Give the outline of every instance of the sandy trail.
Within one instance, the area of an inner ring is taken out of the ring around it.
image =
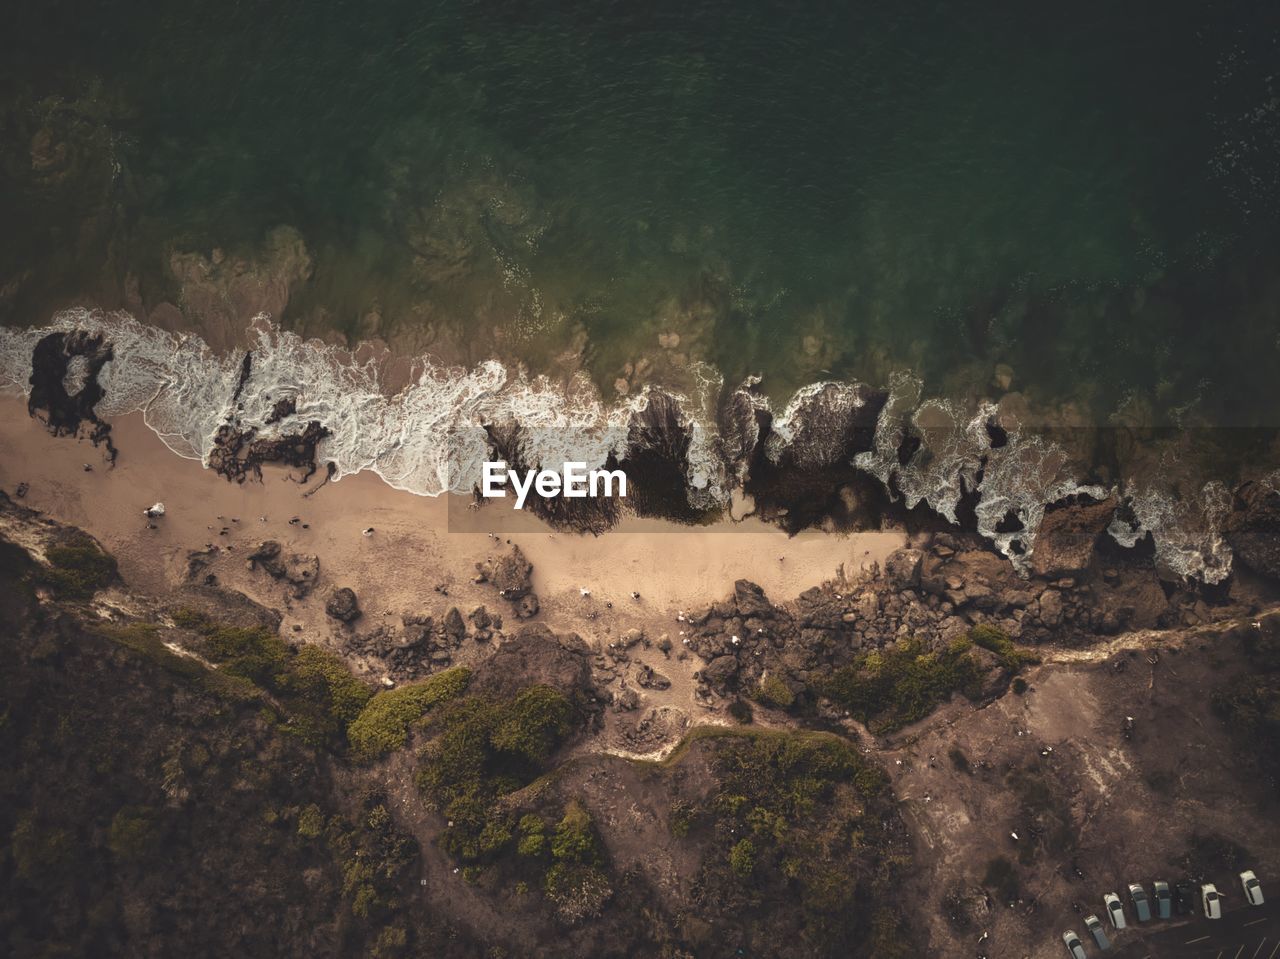
[[[360,474],[323,487],[312,496],[282,470],[269,471],[263,481],[236,485],[169,451],[136,414],[115,421],[113,435],[121,454],[113,469],[89,443],[50,436],[17,398],[0,397],[0,486],[12,495],[19,482],[29,483],[25,504],[90,532],[118,557],[123,577],[136,588],[159,593],[177,580],[189,551],[209,543],[246,552],[263,539],[279,539],[287,548],[319,554],[326,581],[356,587],[363,607],[391,614],[421,606],[420,595],[441,584],[468,584],[476,563],[510,541],[519,545],[534,565],[534,587],[551,610],[563,603],[566,613],[609,603],[650,616],[671,614],[727,595],[737,578],[751,578],[779,602],[833,577],[842,563],[849,572],[882,559],[906,540],[901,532],[870,532],[841,537],[811,530],[794,537],[752,518],[695,529],[661,521],[630,519],[600,538],[551,532],[534,517],[491,505],[470,511],[462,497],[420,497],[390,488],[374,474]],[[148,529],[143,508],[162,500],[168,511],[154,530]],[[633,590],[642,593],[639,605],[630,597]],[[360,532],[371,525],[376,533],[367,537]]]

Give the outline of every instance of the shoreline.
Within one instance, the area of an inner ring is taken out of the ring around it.
[[[151,593],[165,588],[179,578],[187,553],[210,543],[246,553],[266,538],[320,555],[328,570],[342,570],[365,602],[381,607],[408,593],[408,583],[390,589],[374,567],[387,562],[407,563],[424,592],[441,582],[468,586],[475,565],[508,541],[519,546],[534,565],[534,587],[544,601],[581,607],[586,599],[638,607],[642,615],[669,614],[724,597],[738,578],[751,579],[780,601],[836,577],[842,564],[849,573],[883,559],[907,540],[905,532],[876,531],[844,535],[808,530],[793,537],[760,519],[724,520],[711,526],[689,527],[668,521],[630,517],[599,537],[553,531],[533,515],[495,509],[468,510],[466,497],[427,497],[395,489],[369,472],[348,476],[319,488],[319,477],[303,487],[291,481],[283,469],[268,467],[261,482],[232,483],[197,463],[172,453],[135,413],[112,419],[112,434],[120,451],[117,464],[109,469],[98,450],[83,441],[51,436],[18,398],[0,397],[0,485],[11,492],[21,481],[30,484],[23,504],[91,533],[117,556],[125,580]],[[156,501],[166,502],[167,514],[150,531],[141,510]],[[231,533],[220,536],[217,516],[226,516]],[[309,528],[287,523],[296,514]],[[632,590],[642,593],[639,604],[629,599]],[[360,534],[368,525],[376,530],[369,538]]]

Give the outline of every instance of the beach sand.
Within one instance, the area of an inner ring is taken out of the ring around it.
[[[779,602],[835,576],[842,563],[850,573],[883,557],[906,541],[904,533],[875,531],[842,536],[811,530],[794,537],[753,518],[696,529],[658,520],[629,519],[599,538],[552,532],[530,514],[500,515],[496,503],[475,511],[464,510],[458,497],[423,497],[392,489],[370,472],[348,477],[304,497],[319,481],[301,486],[282,470],[269,470],[262,481],[237,485],[169,451],[135,414],[113,423],[113,437],[121,453],[114,468],[88,442],[50,436],[17,399],[7,398],[0,402],[0,484],[11,496],[19,481],[30,484],[24,504],[91,533],[118,557],[123,577],[135,588],[160,593],[182,573],[188,551],[211,543],[247,551],[263,539],[276,539],[291,549],[320,555],[327,578],[355,588],[364,607],[404,591],[429,591],[438,583],[468,583],[477,561],[497,553],[507,539],[520,546],[534,566],[534,588],[545,602],[589,589],[596,603],[631,604],[631,591],[640,591],[645,608],[662,613],[689,609],[726,596],[737,578],[751,579]],[[142,509],[161,500],[167,513],[150,531]],[[311,528],[288,523],[296,515]],[[229,536],[217,535],[223,525],[231,528]],[[489,531],[502,530],[499,541]]]
[[[702,662],[681,650],[679,614],[727,597],[739,577],[757,582],[774,602],[789,601],[808,588],[879,561],[907,541],[903,531],[876,531],[841,536],[811,530],[794,537],[753,518],[694,528],[663,521],[630,519],[600,537],[553,532],[533,516],[491,503],[472,511],[461,497],[423,497],[392,489],[373,473],[360,474],[321,486],[318,477],[302,486],[285,470],[269,469],[262,480],[237,485],[169,451],[137,414],[114,421],[112,436],[120,452],[114,468],[88,441],[53,437],[26,412],[25,402],[7,397],[0,401],[0,486],[12,497],[19,482],[29,485],[23,504],[93,534],[118,559],[121,575],[134,590],[161,598],[185,582],[188,554],[209,544],[219,548],[211,569],[220,583],[282,613],[282,635],[341,648],[350,630],[324,615],[324,600],[335,586],[355,589],[363,615],[355,630],[398,625],[403,614],[443,615],[454,604],[465,614],[480,604],[504,617],[507,632],[518,625],[512,610],[490,584],[474,582],[477,562],[507,553],[516,543],[533,565],[533,585],[543,607],[538,618],[557,632],[575,631],[599,651],[631,629],[640,629],[655,642],[665,635],[676,649],[669,658],[648,645],[632,654],[633,664],[649,663],[672,681],[670,690],[642,690],[640,715],[652,709],[695,713],[693,674]],[[267,538],[279,541],[286,551],[319,556],[320,582],[312,597],[298,602],[262,571],[249,571],[245,557]],[[488,644],[467,643],[455,661],[468,662],[486,656]],[[379,662],[357,661],[352,665],[375,682],[382,678]],[[162,501],[167,511],[150,530],[143,509]],[[618,688],[628,681],[629,668],[616,678]]]

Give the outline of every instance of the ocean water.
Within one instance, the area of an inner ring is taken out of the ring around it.
[[[1122,493],[1129,509],[1112,534],[1128,544],[1150,533],[1167,568],[1216,582],[1231,570],[1219,529],[1227,488],[1245,472],[1237,459],[1280,421],[1280,32],[1275,4],[1253,3],[899,4],[415,2],[137,2],[110,5],[54,0],[13,10],[0,50],[0,380],[22,391],[34,341],[44,330],[104,328],[117,348],[104,373],[104,415],[139,409],[175,452],[201,460],[229,415],[265,430],[271,401],[287,395],[334,432],[321,451],[340,475],[372,468],[395,487],[426,494],[465,489],[485,446],[482,424],[507,418],[541,430],[532,459],[604,461],[650,395],[615,396],[612,383],[665,332],[679,332],[685,372],[676,404],[691,445],[686,481],[695,506],[720,505],[744,473],[722,453],[717,409],[771,410],[770,458],[815,454],[814,426],[855,413],[860,383],[890,392],[872,447],[856,463],[904,498],[954,520],[969,493],[979,528],[1016,563],[1025,563],[1046,504],[1080,491]],[[313,266],[280,315],[255,322],[252,388],[232,407],[240,358],[118,315],[59,310],[70,303],[183,302],[169,264],[173,252],[221,249],[253,260],[270,230],[284,223],[300,231]],[[432,326],[506,346],[507,364],[481,355],[460,369],[425,356],[405,390],[387,390],[379,365],[293,335],[290,331],[398,334]],[[1116,453],[1124,438],[1070,442],[1027,430],[994,444],[995,366],[1006,363],[1033,419],[1134,432],[1165,426],[1149,456]],[[581,354],[584,378],[568,384],[541,378],[567,350]],[[900,459],[905,428],[924,438],[918,456]]]
[[[316,268],[279,320],[287,327],[315,314],[348,333],[374,308],[387,330],[426,321],[503,327],[535,371],[583,329],[588,370],[604,387],[664,329],[680,329],[687,347],[733,382],[753,373],[776,399],[827,376],[884,383],[892,369],[911,368],[942,396],[984,387],[996,362],[1011,364],[1017,387],[1049,402],[1073,402],[1101,422],[1135,391],[1162,413],[1193,403],[1214,423],[1276,426],[1280,233],[1280,118],[1275,4],[1198,2],[1033,4],[672,2],[563,4],[528,2],[147,2],[95,4],[59,1],[17,8],[0,48],[6,142],[0,196],[5,323],[36,324],[60,296],[93,295],[105,306],[130,272],[152,302],[174,295],[164,270],[172,249],[252,249],[279,223],[301,229]]]

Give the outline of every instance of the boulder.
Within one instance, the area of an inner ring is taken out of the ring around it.
[[[1258,483],[1247,483],[1237,490],[1235,496],[1235,508],[1226,520],[1226,539],[1238,559],[1257,573],[1274,578],[1280,578],[1280,492]]]
[[[481,577],[491,583],[503,598],[513,602],[530,593],[532,589],[531,575],[533,567],[527,560],[518,546],[513,546],[511,552],[495,561],[488,561],[476,565]]]
[[[657,672],[647,665],[641,665],[637,672],[636,683],[644,689],[667,690],[671,685],[671,681],[663,675]]]
[[[466,635],[466,626],[462,616],[457,607],[450,607],[443,622],[443,630],[445,635],[455,646],[461,643]]]
[[[1039,619],[1047,627],[1053,628],[1061,623],[1063,615],[1063,602],[1062,595],[1059,591],[1051,589],[1045,591],[1039,598]]]
[[[760,586],[745,579],[740,579],[735,582],[734,589],[734,603],[737,613],[743,617],[758,616],[764,618],[772,617],[774,611],[773,607],[769,602]]]
[[[542,684],[561,691],[583,710],[594,708],[596,692],[591,679],[591,653],[585,642],[574,633],[557,635],[542,623],[524,625],[477,668],[469,689],[478,694],[500,699],[513,697],[528,686]]]
[[[736,657],[727,654],[714,657],[701,671],[702,678],[708,685],[718,689],[724,688],[735,677],[738,670],[738,663]]]
[[[912,589],[918,587],[920,583],[923,554],[921,550],[910,548],[901,548],[891,553],[885,560],[885,577],[894,589]]]
[[[1047,510],[1035,538],[1031,554],[1031,569],[1036,575],[1053,578],[1085,571],[1091,563],[1096,543],[1109,524],[1117,507],[1115,495],[1101,501],[1067,505]]]
[[[350,587],[342,587],[334,590],[326,603],[325,610],[327,615],[346,624],[351,623],[362,615],[355,592]]]
[[[516,602],[514,611],[517,618],[522,620],[531,618],[537,615],[540,610],[540,603],[536,593],[530,592],[523,596]]]
[[[268,540],[261,543],[249,556],[247,561],[250,569],[260,567],[273,578],[288,583],[295,598],[303,598],[311,592],[319,578],[319,558],[310,554],[296,554],[284,555],[280,542]]]

